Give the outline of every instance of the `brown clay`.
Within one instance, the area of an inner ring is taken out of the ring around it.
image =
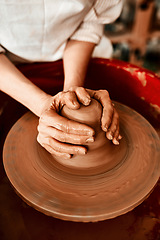
[[[120,116],[120,131],[123,137],[119,146],[115,146],[101,135],[99,127],[96,131],[97,138],[92,149],[91,144],[88,146],[89,150],[86,156],[86,164],[82,159],[73,157],[73,161],[68,164],[67,160],[55,159],[43,148],[36,142],[38,118],[30,112],[24,115],[12,128],[6,140],[4,147],[4,166],[7,174],[13,186],[21,197],[30,205],[36,209],[48,215],[66,220],[89,222],[87,221],[97,221],[112,218],[125,213],[131,210],[144,200],[151,191],[159,178],[160,166],[159,160],[160,156],[160,147],[159,138],[156,132],[153,128],[144,118],[134,111],[122,104],[116,103],[116,108]],[[102,150],[95,149],[102,145]],[[103,139],[103,145],[100,139]],[[79,163],[82,160],[83,164]],[[96,123],[95,126],[100,125]]]
[[[82,174],[96,174],[100,172],[107,171],[113,168],[120,163],[124,159],[127,152],[127,144],[125,138],[119,146],[116,146],[106,138],[105,133],[101,128],[101,124],[102,108],[101,104],[97,100],[92,99],[91,104],[87,107],[83,105],[76,111],[67,107],[66,105],[62,108],[61,114],[67,118],[78,122],[83,123],[93,128],[95,132],[95,142],[86,144],[88,150],[86,155],[74,155],[70,160],[66,160],[62,158],[56,157],[54,158],[61,164],[73,169],[75,173],[79,174],[82,170]]]

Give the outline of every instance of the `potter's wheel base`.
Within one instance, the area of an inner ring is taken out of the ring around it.
[[[110,170],[92,174],[76,174],[67,167],[60,164],[56,161],[50,161],[50,155],[36,142],[38,118],[29,112],[22,117],[12,128],[7,137],[4,147],[3,158],[5,170],[11,183],[21,197],[31,206],[43,213],[60,219],[72,221],[93,222],[112,218],[125,213],[131,210],[143,201],[151,191],[155,185],[159,177],[160,167],[159,158],[160,160],[160,147],[159,138],[156,132],[153,128],[144,118],[134,111],[122,104],[116,103],[116,107],[120,117],[120,124],[124,137],[124,144],[127,145],[127,149],[124,153],[123,160],[115,167]]]

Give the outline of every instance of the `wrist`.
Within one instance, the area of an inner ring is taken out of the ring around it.
[[[35,113],[39,118],[42,114],[42,113],[46,111],[51,105],[53,101],[53,96],[52,96],[48,94],[44,93],[43,96],[41,96],[39,101],[38,102],[35,106],[34,114]]]
[[[94,43],[86,42],[81,41],[69,40],[67,44],[64,52],[63,61],[65,77],[64,88],[65,91],[72,87],[76,86],[81,87],[84,85],[84,82],[86,74],[89,61],[93,50],[95,45]]]
[[[65,76],[64,85],[63,90],[67,91],[68,90],[73,87],[83,87],[84,85],[84,76],[80,76],[80,75],[79,73],[75,73],[69,76]]]

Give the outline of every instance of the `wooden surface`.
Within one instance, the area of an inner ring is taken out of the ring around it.
[[[28,240],[32,240],[36,239],[43,240],[48,240],[52,239],[59,240],[82,240],[80,239],[87,240],[89,239],[94,240],[118,240],[160,240],[160,180],[149,197],[144,202],[129,213],[113,219],[95,223],[76,223],[67,221],[59,220],[55,218],[49,217],[42,214],[25,204],[16,194],[11,186],[3,168],[2,160],[1,158],[0,169],[0,239],[5,240],[17,240],[21,239]],[[27,110],[4,94],[0,93],[0,145],[1,157],[2,155],[2,150],[5,137],[13,123]],[[127,87],[129,92],[124,91],[122,96],[117,89],[110,92],[112,96],[118,96],[114,98],[130,105],[147,117],[155,128],[159,131],[159,113],[151,110],[150,108],[144,108],[144,105],[149,106],[148,101],[147,103],[142,100],[138,100],[137,94],[136,90],[131,89]],[[158,105],[159,93],[158,88],[160,83],[158,76],[155,80],[157,87],[155,90],[153,99],[151,90],[149,97],[153,100],[157,98],[157,107]],[[102,69],[101,74],[104,70],[101,62],[97,70],[97,75],[100,76],[98,71]],[[126,71],[124,74],[121,68],[121,76],[117,75],[118,79],[123,80],[122,75],[126,77]],[[112,66],[108,68],[110,77]],[[93,76],[94,73],[90,72],[88,77]],[[62,79],[60,74],[55,77]],[[109,88],[112,89],[111,86],[112,80],[109,84]],[[121,85],[125,85],[121,80]],[[104,85],[104,82],[99,85]]]

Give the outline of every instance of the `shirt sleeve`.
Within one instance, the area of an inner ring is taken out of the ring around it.
[[[104,24],[108,24],[116,20],[119,16],[121,12],[123,3],[123,0],[96,0],[93,6],[85,17],[83,21],[78,28],[71,37],[71,39],[75,40],[91,42],[98,44],[103,34]]]

